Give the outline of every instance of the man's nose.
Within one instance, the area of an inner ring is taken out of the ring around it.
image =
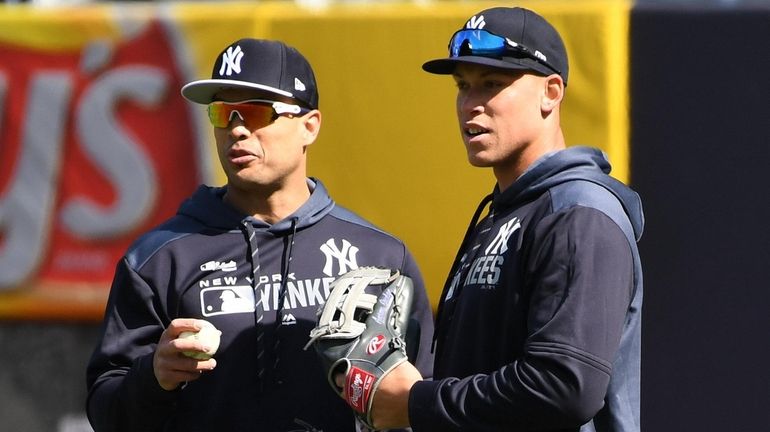
[[[482,98],[472,92],[466,92],[458,101],[458,107],[460,108],[460,112],[464,113],[475,114],[480,113],[484,111],[484,102]]]

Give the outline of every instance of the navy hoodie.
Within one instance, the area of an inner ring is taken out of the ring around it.
[[[436,324],[434,381],[419,381],[410,392],[409,414],[413,431],[561,431],[638,432],[642,282],[641,266],[636,244],[643,230],[643,215],[639,195],[608,175],[611,167],[600,150],[583,147],[573,147],[544,156],[503,192],[497,188],[479,207],[452,268],[440,302]],[[476,225],[476,220],[491,199],[490,212]]]
[[[87,367],[88,402],[87,413],[96,432],[121,431],[141,432],[148,431],[285,431],[303,430],[333,432],[355,430],[351,409],[332,391],[313,349],[303,350],[316,319],[316,311],[328,296],[330,281],[356,267],[375,266],[397,269],[414,280],[416,292],[412,316],[420,325],[424,349],[420,349],[415,362],[423,374],[431,376],[432,358],[429,347],[434,321],[419,270],[404,243],[335,204],[319,180],[308,179],[312,193],[308,201],[292,215],[272,225],[244,215],[222,201],[225,189],[202,186],[181,206],[176,216],[137,240],[118,264],[105,313],[101,337]],[[215,369],[171,392],[159,387],[153,372],[153,354],[163,329],[176,317],[207,319],[223,332]]]

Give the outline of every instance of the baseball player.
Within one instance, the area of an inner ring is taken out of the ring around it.
[[[640,338],[642,276],[637,244],[643,230],[643,215],[639,195],[608,175],[611,167],[601,150],[585,147],[566,147],[560,124],[560,109],[570,74],[564,42],[552,25],[530,9],[497,7],[478,12],[449,38],[449,57],[425,62],[423,69],[433,74],[451,75],[457,87],[456,110],[462,138],[470,165],[491,168],[497,183],[492,193],[483,199],[465,235],[443,291],[436,320],[434,380],[423,380],[419,371],[407,361],[382,360],[394,368],[356,370],[334,379],[349,404],[356,380],[371,374],[373,392],[362,416],[375,428],[410,426],[413,431],[526,431],[639,432]],[[346,353],[351,364],[362,364],[359,350]],[[366,319],[367,328],[380,326]]]
[[[171,219],[137,239],[118,263],[105,313],[101,336],[87,368],[88,416],[95,432],[200,431],[336,432],[357,430],[354,418],[347,406],[329,387],[320,363],[313,352],[304,350],[318,310],[329,294],[329,285],[336,277],[358,267],[375,266],[396,269],[414,283],[414,305],[409,316],[421,329],[423,348],[413,360],[423,374],[430,374],[433,359],[429,349],[433,317],[418,267],[404,243],[335,203],[320,180],[306,176],[306,153],[322,128],[316,81],[309,62],[295,49],[277,41],[244,39],[229,44],[216,59],[211,78],[192,82],[181,88],[184,98],[206,106],[227,183],[224,187],[200,186]],[[205,319],[222,333],[214,358],[197,360],[182,353],[210,353],[209,346],[197,338],[178,337],[201,329]]]

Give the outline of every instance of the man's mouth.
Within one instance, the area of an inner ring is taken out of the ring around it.
[[[228,157],[231,163],[238,165],[247,164],[258,156],[246,150],[242,149],[231,149],[228,153]]]
[[[489,130],[484,128],[476,127],[468,127],[470,128],[465,128],[465,134],[471,137],[474,137],[489,132]]]

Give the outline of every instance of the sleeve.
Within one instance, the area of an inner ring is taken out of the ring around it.
[[[407,347],[407,353],[410,361],[420,372],[424,379],[428,380],[432,378],[433,370],[433,354],[431,346],[434,329],[434,317],[432,307],[430,303],[422,276],[417,264],[410,252],[406,250],[404,264],[401,271],[412,279],[414,286],[414,299],[409,326],[406,337]],[[411,432],[411,428],[405,429],[391,429],[387,432]]]
[[[433,368],[433,354],[431,350],[431,345],[434,329],[434,316],[422,275],[412,255],[407,250],[404,273],[413,279],[414,287],[414,300],[409,327],[407,333],[407,350],[410,360],[417,368],[425,379],[432,378]],[[410,344],[414,347],[409,349]]]
[[[164,326],[165,315],[158,312],[157,296],[149,285],[132,269],[124,257],[118,264],[108,300],[100,337],[87,367],[87,415],[95,432],[150,431],[162,429],[165,421],[173,407],[177,392],[164,390],[158,384],[153,371],[153,355]]]
[[[529,233],[533,247],[522,255],[522,267],[525,292],[529,293],[526,340],[521,354],[514,361],[488,373],[419,382],[410,391],[409,412],[413,431],[506,430],[528,431],[576,428],[592,418],[602,408],[633,289],[633,261],[631,249],[621,229],[601,211],[585,207],[574,207],[543,218]],[[448,343],[464,343],[460,339]]]

